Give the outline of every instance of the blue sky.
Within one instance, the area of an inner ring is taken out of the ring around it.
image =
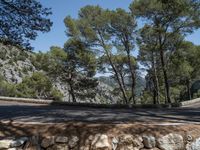
[[[104,8],[115,9],[119,7],[128,10],[129,4],[133,1],[131,0],[39,0],[43,5],[44,7],[48,7],[52,8],[53,15],[50,16],[50,18],[53,22],[53,26],[50,32],[46,33],[40,33],[35,41],[31,41],[31,45],[33,46],[35,51],[47,51],[52,46],[60,46],[62,47],[67,40],[67,36],[65,35],[65,31],[66,29],[63,21],[65,17],[69,15],[73,17],[77,17],[79,9],[87,5],[99,5]],[[187,39],[191,41],[196,44],[200,44],[200,31],[196,31],[193,35],[187,37]]]

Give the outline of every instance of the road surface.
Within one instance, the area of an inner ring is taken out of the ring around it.
[[[200,124],[200,103],[183,108],[163,109],[102,109],[82,107],[72,106],[52,106],[44,105],[16,103],[17,102],[10,102],[0,101],[0,122],[4,122],[8,121],[28,123],[63,123],[71,121],[76,121],[96,123],[132,123],[139,122],[148,124],[149,123],[189,123]]]

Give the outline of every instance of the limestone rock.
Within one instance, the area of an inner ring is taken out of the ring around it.
[[[54,137],[47,137],[43,139],[41,145],[43,148],[46,148],[53,145],[55,142],[54,141]]]
[[[143,139],[143,143],[145,148],[151,149],[155,147],[156,147],[156,141],[155,137],[152,136],[148,136],[146,135],[142,137]]]
[[[81,145],[80,150],[91,150],[89,146],[88,145],[86,146],[82,146]]]
[[[200,150],[200,138],[197,139],[193,142],[192,143],[188,143],[186,146],[186,150]]]
[[[39,135],[35,135],[31,137],[26,143],[24,147],[25,150],[41,150],[41,147],[39,141],[40,137],[39,139]]]
[[[59,136],[55,138],[55,142],[60,143],[67,143],[68,141],[68,137],[63,136]]]
[[[71,139],[70,139],[68,144],[70,148],[73,148],[77,146],[79,139],[77,136],[72,136]]]
[[[143,142],[142,144],[143,140],[142,137],[138,136],[134,136],[129,134],[124,134],[126,135],[121,135],[119,138],[119,143],[117,147],[117,150],[139,150],[144,147]]]
[[[153,148],[149,149],[148,147],[148,149],[144,148],[139,150],[161,150],[158,148]]]
[[[27,141],[28,141],[28,138],[27,137],[24,137],[20,138],[11,142],[10,147],[18,147],[22,145]]]
[[[69,147],[67,145],[63,144],[56,144],[51,147],[46,149],[49,150],[69,150]]]
[[[114,137],[112,140],[112,149],[115,150],[116,150],[119,142],[117,138]]]
[[[14,140],[6,139],[4,140],[0,140],[0,149],[6,149],[10,148],[10,146],[13,141]]]
[[[173,134],[171,133],[162,137],[157,140],[158,144],[158,147],[162,150],[180,150],[184,149],[184,143],[183,138],[182,136],[178,134]]]
[[[92,146],[94,150],[102,150],[100,149],[105,150],[111,150],[111,146],[108,139],[108,136],[104,134],[96,134],[92,142]]]

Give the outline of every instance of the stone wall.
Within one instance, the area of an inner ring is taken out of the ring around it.
[[[44,137],[40,136],[24,137],[12,138],[8,138],[0,139],[0,150],[200,150],[200,138],[193,139],[192,135],[184,135],[174,133],[170,133],[159,137],[156,137],[152,135],[141,135],[123,134],[115,136],[111,136],[103,133],[100,134],[90,135],[85,139],[82,138],[78,135],[62,136],[48,136]]]

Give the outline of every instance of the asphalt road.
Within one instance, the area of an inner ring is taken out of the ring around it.
[[[191,123],[200,124],[200,104],[195,104],[188,107],[183,108],[163,109],[97,109],[84,107],[70,106],[72,107],[66,106],[52,106],[42,105],[17,103],[13,102],[8,102],[0,101],[0,122],[12,121],[16,122],[33,123],[63,123],[71,121],[78,121],[96,123],[134,123],[138,122],[147,124],[158,123],[156,124],[169,123]]]

